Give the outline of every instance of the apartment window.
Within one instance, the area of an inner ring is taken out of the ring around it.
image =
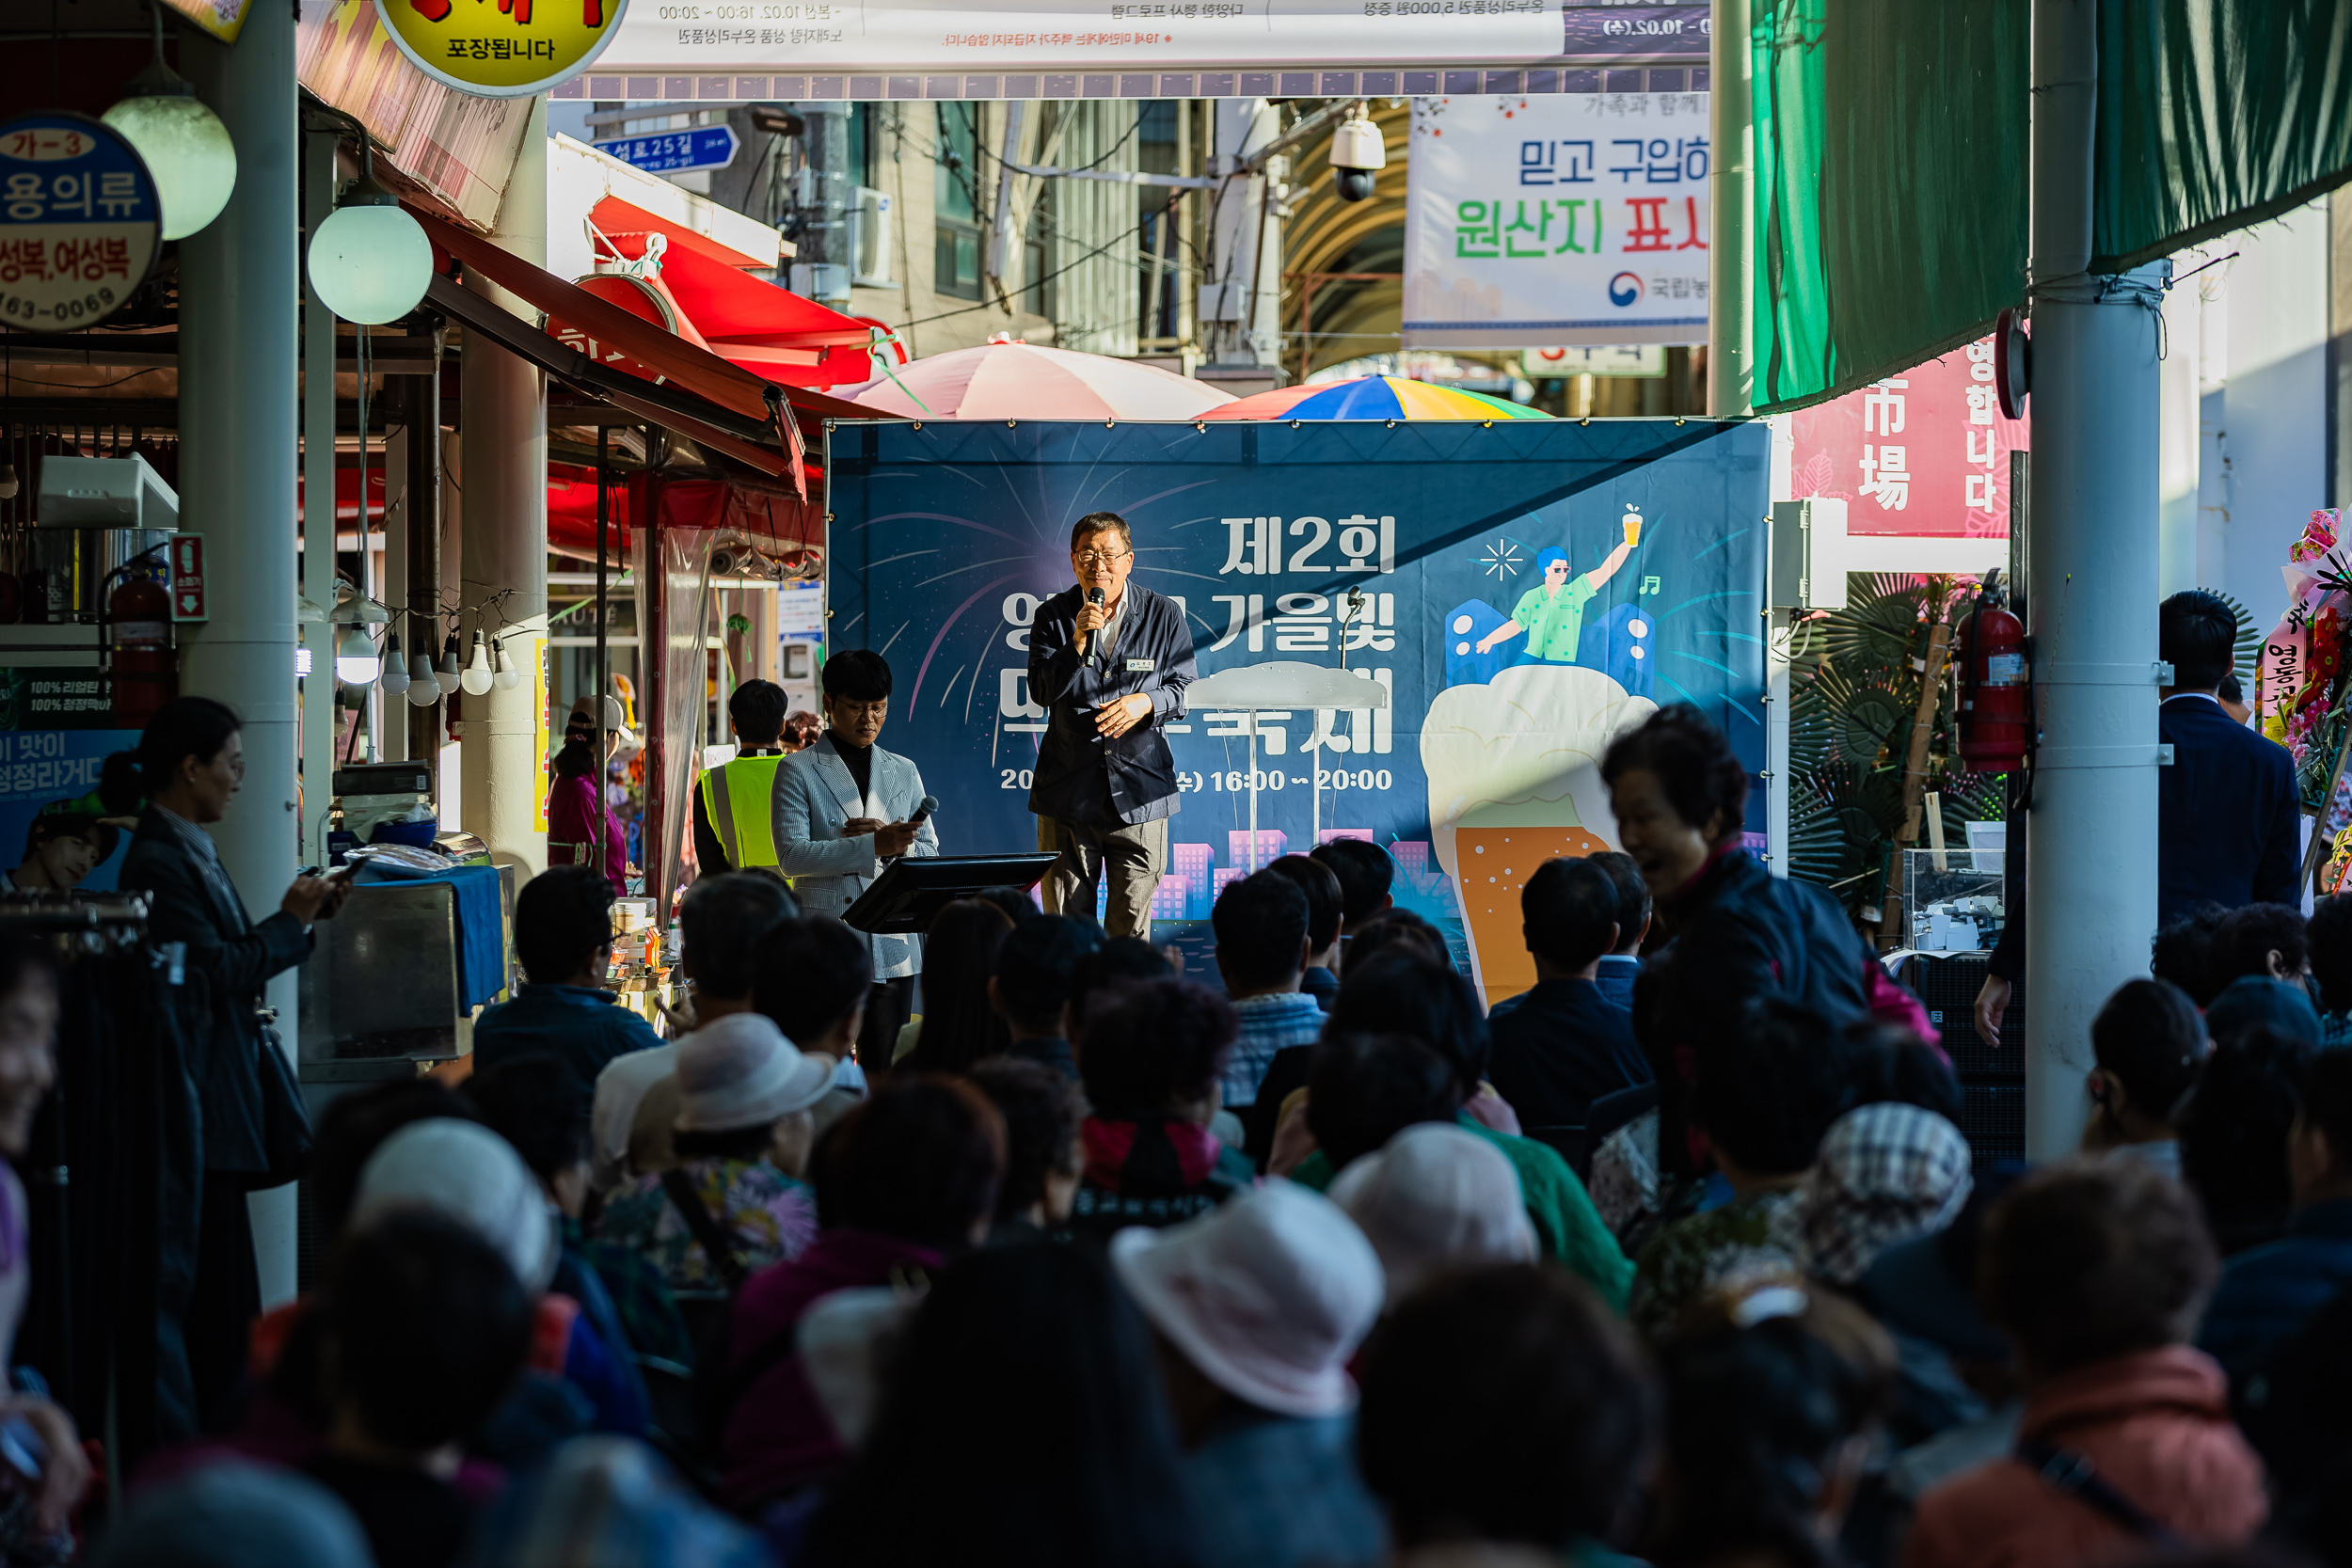
[[[934,290],[941,294],[974,300],[980,298],[980,231],[978,224],[980,176],[977,153],[977,104],[945,101],[936,104]]]

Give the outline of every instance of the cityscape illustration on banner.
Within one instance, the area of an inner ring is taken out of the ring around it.
[[[1179,600],[1192,627],[1201,676],[1262,665],[1270,678],[1346,677],[1381,688],[1386,704],[1232,710],[1199,705],[1167,729],[1184,790],[1154,912],[1159,936],[1197,952],[1217,891],[1279,855],[1343,835],[1376,840],[1398,863],[1397,902],[1438,923],[1491,1000],[1520,991],[1534,979],[1520,935],[1520,886],[1544,859],[1615,847],[1615,830],[1597,768],[1609,741],[1664,703],[1692,700],[1725,728],[1753,771],[1764,766],[1762,572],[1770,434],[1760,424],[1508,422],[1243,424],[841,424],[826,457],[834,488],[828,653],[863,645],[884,653],[896,677],[887,745],[914,758],[937,795],[944,853],[1002,852],[1035,845],[1026,798],[1045,715],[1027,691],[1026,641],[1040,601],[1070,587],[1069,525],[1093,510],[1120,511],[1135,529],[1136,582]],[[1751,797],[1751,842],[1761,843],[1762,787]]]
[[[1690,344],[1708,341],[1708,94],[1629,92],[1523,97],[1423,98],[1413,102],[1408,168],[1403,332],[1406,347],[1518,349],[1528,344]]]

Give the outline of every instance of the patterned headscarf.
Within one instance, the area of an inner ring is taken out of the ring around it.
[[[1883,1251],[1898,1243],[1945,1227],[1961,1212],[1972,1188],[1972,1154],[1964,1135],[1945,1117],[1910,1104],[1888,1102],[1865,1106],[1841,1117],[1824,1138],[1794,1213],[1796,1254],[1808,1272],[1838,1285],[1856,1281]]]

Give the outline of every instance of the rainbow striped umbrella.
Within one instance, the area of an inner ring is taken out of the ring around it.
[[[1544,420],[1552,416],[1506,400],[1399,377],[1384,375],[1278,388],[1240,399],[1194,415],[1195,420]]]

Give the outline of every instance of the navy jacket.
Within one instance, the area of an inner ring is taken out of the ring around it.
[[[181,1012],[201,1117],[202,1168],[252,1175],[267,1172],[259,1053],[264,1047],[258,1011],[269,978],[306,960],[312,940],[302,923],[281,910],[254,924],[240,898],[226,898],[169,826],[151,808],[143,813],[118,880],[123,890],[143,892],[150,897],[150,936],[156,943],[184,942],[187,981]]]
[[[2201,1326],[2198,1345],[2220,1362],[2236,1386],[2352,1282],[2352,1198],[2311,1204],[2296,1212],[2285,1236],[2228,1259]]]
[[[1693,885],[1660,908],[1675,933],[1671,945],[1645,964],[1636,981],[1636,1034],[1653,1049],[1688,1050],[1727,1026],[1749,997],[1768,994],[1804,1006],[1839,1028],[1870,1016],[1867,973],[1875,960],[1837,903],[1819,886],[1775,877],[1742,849],[1729,850],[1703,871]]]
[[[1526,1129],[1584,1126],[1591,1102],[1601,1096],[1653,1081],[1653,1075],[1635,1040],[1629,1012],[1607,999],[1595,982],[1576,979],[1542,980],[1528,991],[1496,1006],[1487,1020],[1492,1045],[1489,1078]]]
[[[2201,695],[2182,695],[2164,701],[2159,709],[2160,739],[2173,748],[2173,763],[2158,769],[2159,789],[2157,926],[2162,927],[2202,900],[2232,910],[2256,902],[2296,904],[2299,863],[2299,814],[2291,755],[2284,748],[2232,720],[2217,702]],[[2024,911],[2013,911],[1989,966],[1992,974],[2014,980],[2024,974]]]
[[[486,1007],[473,1025],[474,1070],[483,1071],[526,1057],[551,1057],[564,1064],[586,1094],[593,1095],[596,1077],[605,1066],[620,1054],[663,1043],[649,1024],[632,1010],[617,1005],[614,993],[598,988],[524,984],[513,1000]]]
[[[1040,748],[1028,805],[1032,813],[1067,821],[1098,819],[1106,791],[1111,812],[1120,823],[1135,824],[1173,816],[1178,789],[1172,755],[1161,729],[1185,714],[1184,692],[1198,671],[1192,641],[1178,604],[1130,580],[1113,631],[1117,641],[1094,657],[1081,658],[1073,641],[1074,619],[1085,596],[1076,585],[1041,604],[1030,632],[1028,673],[1031,699],[1049,710],[1048,728]],[[1153,714],[1118,738],[1104,738],[1095,729],[1095,712],[1110,703],[1137,692],[1152,699]]]
[[[2159,769],[2159,926],[2197,902],[2207,899],[2231,909],[2257,902],[2296,904],[2298,867],[2299,813],[2290,754],[2284,748],[2233,721],[2209,697],[2187,695],[2168,700],[2160,707],[2160,739],[2174,748],[2172,765]]]

